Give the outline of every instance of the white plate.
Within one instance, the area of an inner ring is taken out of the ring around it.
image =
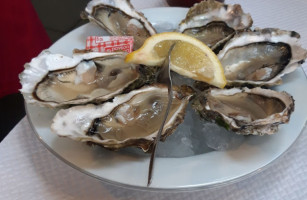
[[[153,181],[150,189],[190,189],[203,188],[220,185],[239,180],[242,178],[260,171],[266,166],[284,153],[295,141],[298,137],[305,123],[307,114],[307,108],[304,104],[306,97],[306,89],[300,86],[306,86],[307,81],[301,69],[285,77],[283,85],[274,89],[289,91],[295,98],[296,108],[288,125],[282,125],[278,133],[272,136],[254,137],[247,137],[246,141],[238,149],[224,152],[212,152],[199,155],[182,158],[157,158],[155,168]],[[31,105],[26,105],[28,116],[36,133],[49,150],[62,160],[78,170],[82,172],[106,182],[128,187],[146,189],[149,158],[149,154],[139,155],[123,151],[117,152],[112,152],[99,147],[90,147],[82,143],[76,142],[66,138],[60,138],[51,132],[49,126],[56,111],[46,108],[42,108]],[[53,52],[71,55],[72,49],[77,48],[83,49],[85,45],[86,36],[106,34],[101,29],[91,24],[87,24],[71,32],[55,43],[50,49]],[[184,18],[187,9],[181,8],[156,8],[144,10],[145,14],[154,25],[161,25],[166,26],[169,30],[175,28],[179,21]]]

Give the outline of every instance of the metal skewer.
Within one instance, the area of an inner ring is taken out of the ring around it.
[[[150,186],[152,179],[154,164],[158,142],[159,141],[166,121],[169,113],[172,102],[173,96],[172,86],[172,82],[170,72],[170,60],[171,52],[175,44],[175,42],[170,48],[167,56],[162,66],[159,74],[157,80],[160,83],[164,84],[168,86],[168,102],[165,114],[161,125],[153,144],[152,154],[151,154],[149,166],[148,179],[147,186]]]

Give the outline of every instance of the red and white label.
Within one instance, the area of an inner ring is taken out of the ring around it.
[[[89,36],[86,41],[86,49],[90,49],[94,51],[103,52],[108,52],[125,51],[129,53],[133,51],[133,44],[134,40],[132,36]]]

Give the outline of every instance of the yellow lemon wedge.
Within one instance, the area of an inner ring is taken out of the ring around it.
[[[176,72],[181,75],[216,86],[217,87],[222,88],[227,84],[222,65],[214,52],[206,45],[202,42],[190,36],[181,33],[173,32],[164,32],[149,37],[139,49],[130,53],[126,56],[125,61],[129,63],[142,64],[149,66],[161,66],[165,59],[172,44],[176,43],[171,53],[171,57],[170,62],[171,70]]]

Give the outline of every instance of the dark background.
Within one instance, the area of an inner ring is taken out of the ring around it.
[[[84,10],[89,0],[30,0],[39,18],[51,41],[53,43],[55,42],[64,35],[74,29],[88,22],[81,19],[80,16],[80,12]],[[11,130],[25,115],[24,103],[22,95],[19,93],[13,93],[0,98],[0,143],[3,139]]]

